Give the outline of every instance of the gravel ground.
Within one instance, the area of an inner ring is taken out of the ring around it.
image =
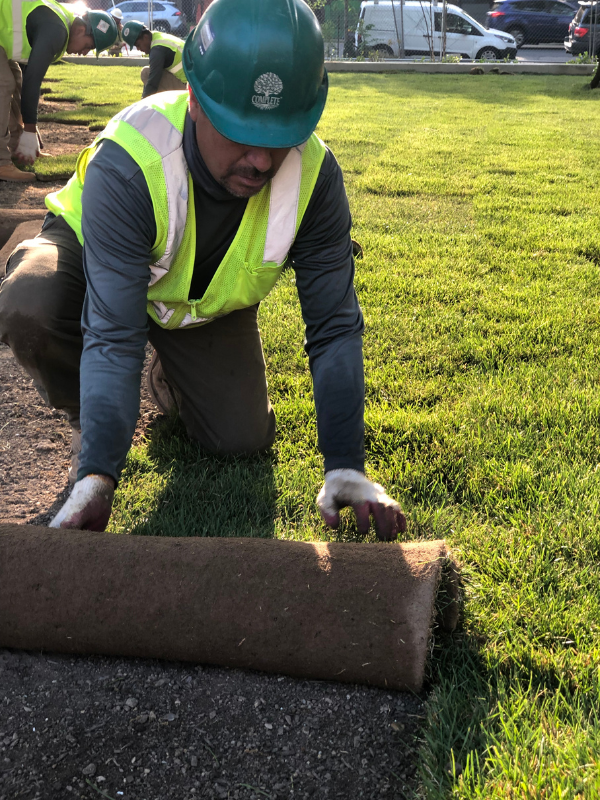
[[[30,654],[0,650],[0,684],[4,690],[0,705],[0,800],[57,800],[70,799],[155,800],[205,798],[236,798],[247,800],[266,798],[409,798],[415,786],[417,737],[424,710],[418,697],[368,688],[304,681],[249,672],[150,661]]]

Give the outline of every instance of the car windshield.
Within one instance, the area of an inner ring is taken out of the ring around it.
[[[481,32],[485,33],[486,29],[478,22],[472,17],[464,11],[461,11],[461,16],[467,20]]]

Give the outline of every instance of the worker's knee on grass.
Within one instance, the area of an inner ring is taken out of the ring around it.
[[[194,425],[186,425],[190,437],[196,440],[206,449],[216,455],[249,455],[266,451],[272,446],[275,438],[275,415],[271,408],[266,418],[260,423],[242,422],[235,425],[227,426],[224,430],[207,432],[204,428],[200,429]]]

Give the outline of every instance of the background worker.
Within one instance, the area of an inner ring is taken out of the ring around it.
[[[113,44],[118,35],[116,22],[104,11],[89,11],[78,17],[69,6],[50,0],[20,0],[16,4],[10,0],[0,0],[0,180],[34,181],[36,175],[18,170],[12,163],[12,157],[24,164],[33,164],[41,150],[37,124],[37,113],[41,84],[50,64],[60,59],[65,53],[86,55],[94,47],[97,53]]]
[[[119,36],[120,36],[122,30],[123,24],[122,26],[123,13],[121,9],[114,6],[108,9],[108,13],[112,16],[115,21],[117,25]]]
[[[81,154],[75,174],[64,188],[46,198],[52,214],[44,223],[42,237],[19,244],[7,263],[7,276],[0,289],[0,336],[52,405],[66,410],[74,430],[81,424],[81,450],[73,492],[51,525],[103,530],[110,516],[114,488],[124,466],[139,412],[140,380],[148,338],[155,348],[148,382],[161,409],[175,405],[189,435],[213,453],[251,453],[269,448],[275,437],[275,418],[269,399],[258,321],[258,303],[268,295],[286,263],[294,267],[314,388],[319,445],[324,457],[325,481],[317,501],[327,525],[337,527],[340,507],[353,506],[361,533],[367,531],[373,515],[379,538],[394,539],[407,525],[399,505],[364,475],[364,379],[362,355],[363,317],[354,289],[350,214],[341,171],[334,157],[314,133],[328,96],[323,41],[314,13],[300,0],[215,0],[186,42],[183,60],[190,90],[142,100],[118,114],[94,143]]]
[[[121,56],[122,50],[125,46],[122,39],[122,28],[123,26],[122,21],[123,15],[122,10],[114,6],[108,9],[108,13],[114,18],[118,31],[118,37],[116,41],[109,50],[109,55],[114,56]]]
[[[157,31],[152,32],[140,22],[132,20],[124,25],[122,32],[123,41],[131,47],[135,47],[139,50],[149,55],[149,66],[143,68],[141,72],[141,79],[144,85],[142,97],[146,97],[157,92],[185,89],[186,79],[182,63],[182,55],[185,42],[173,35]]]

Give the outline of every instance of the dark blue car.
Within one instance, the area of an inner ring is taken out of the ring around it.
[[[563,42],[568,34],[569,26],[578,8],[578,1],[568,2],[561,0],[500,0],[494,3],[486,16],[486,28],[493,28],[507,32],[515,38],[518,47],[528,44]]]

